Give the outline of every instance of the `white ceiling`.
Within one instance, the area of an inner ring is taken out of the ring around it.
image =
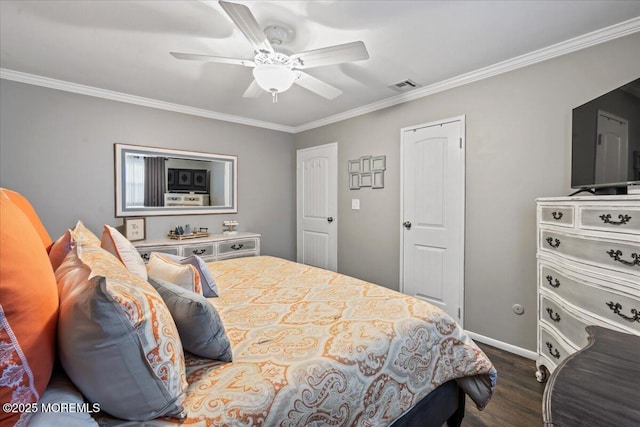
[[[345,93],[330,102],[295,85],[273,104],[268,93],[257,99],[241,98],[252,79],[251,69],[234,65],[177,60],[168,54],[173,51],[252,59],[252,46],[236,28],[216,1],[4,1],[0,3],[0,67],[4,77],[17,80],[39,76],[71,83],[134,96],[174,104],[216,117],[242,122],[242,118],[271,128],[295,131],[378,104],[398,98],[398,93],[387,86],[409,78],[428,88],[499,64],[518,64],[517,58],[553,46],[565,46],[571,39],[616,25],[613,34],[640,31],[640,1],[319,1],[236,1],[249,7],[261,25],[286,24],[295,30],[295,38],[283,46],[297,52],[360,40],[366,44],[371,59],[356,62],[306,70],[310,74],[339,88]]]

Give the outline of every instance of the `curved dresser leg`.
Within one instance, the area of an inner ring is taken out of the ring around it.
[[[536,376],[536,380],[540,383],[544,383],[547,379],[548,376],[547,371],[544,365],[540,365],[536,364],[537,368],[535,375]]]

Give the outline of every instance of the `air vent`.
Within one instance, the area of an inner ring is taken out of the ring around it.
[[[406,79],[406,80],[393,84],[389,86],[388,87],[399,92],[406,92],[420,87],[423,86],[419,84],[410,79]]]

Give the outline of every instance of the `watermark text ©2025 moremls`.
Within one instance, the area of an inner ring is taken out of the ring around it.
[[[39,412],[52,413],[96,413],[100,412],[100,403],[93,403],[53,402],[47,403],[3,403],[2,408],[3,412],[8,413],[35,413]]]

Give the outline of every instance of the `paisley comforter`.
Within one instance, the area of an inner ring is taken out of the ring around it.
[[[462,379],[459,383],[481,409],[488,403],[495,385],[496,371],[487,357],[452,319],[433,305],[383,287],[329,271],[276,258],[263,256],[220,261],[208,264],[217,283],[221,297],[209,299],[219,312],[232,345],[233,362],[227,364],[186,355],[188,387],[184,403],[189,417],[178,424],[188,426],[377,426],[389,425],[438,386],[452,379]],[[175,425],[177,420],[168,418],[144,423],[149,426]]]

